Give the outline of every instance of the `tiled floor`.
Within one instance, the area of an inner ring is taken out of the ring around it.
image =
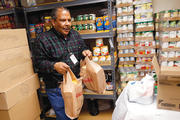
[[[112,115],[113,109],[107,109],[109,110],[100,111],[100,113],[96,116],[91,116],[88,111],[82,111],[78,120],[112,120]]]
[[[107,104],[109,102],[105,101],[101,101],[101,104],[99,103],[99,106],[102,106],[100,105],[105,103],[106,103],[105,105],[107,106],[103,107],[102,107],[99,109],[106,108],[106,110],[100,110],[98,115],[94,116],[92,116],[89,112],[87,108],[87,102],[85,101],[79,117],[78,120],[112,120],[113,106],[112,108],[110,104]],[[54,117],[54,118],[48,118],[42,120],[55,120],[55,118],[56,117],[54,116],[50,116],[53,117]],[[110,107],[107,107],[108,106]]]

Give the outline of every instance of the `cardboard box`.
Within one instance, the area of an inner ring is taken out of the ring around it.
[[[11,87],[6,89],[7,90],[1,91],[0,92],[0,110],[7,110],[9,109],[21,100],[26,97],[37,91],[37,90],[40,86],[39,84],[39,80],[37,74],[34,74],[23,81],[16,84]]]
[[[156,57],[153,57],[152,63],[153,65],[159,80],[161,80],[166,81],[164,80],[173,81],[180,81],[180,67],[169,67],[161,66],[160,68],[158,61]]]
[[[178,67],[167,67],[159,66],[158,61],[156,57],[154,57],[152,61],[154,68],[158,77],[158,84],[157,101],[157,107],[163,109],[173,110],[180,111],[180,68]]]
[[[7,30],[0,30],[0,38],[1,36],[0,41],[0,51],[3,50],[5,50],[18,47],[29,45],[28,44],[27,38],[26,31],[25,29],[9,29]]]
[[[159,81],[158,91],[157,100],[157,104],[158,108],[163,109],[171,110],[180,111],[180,81]]]
[[[31,60],[31,58],[29,48],[28,46],[22,46],[24,47],[20,47],[6,50],[0,51],[0,72],[1,72],[9,68],[14,66],[25,62]]]
[[[36,91],[34,94],[33,92],[33,94],[26,97],[20,101],[11,108],[8,110],[0,110],[0,119],[3,120],[35,120],[39,117],[40,113],[40,107]]]
[[[11,87],[18,83],[23,81],[30,76],[34,74],[34,72],[33,68],[32,63],[31,61],[27,61],[27,62],[17,65],[6,70],[2,72],[0,72],[0,91],[2,91],[6,90],[6,89]]]

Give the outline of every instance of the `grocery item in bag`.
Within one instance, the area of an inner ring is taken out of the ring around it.
[[[83,79],[83,82],[87,88],[94,91],[98,93],[103,93],[105,91],[106,87],[106,83],[104,71],[102,67],[96,63],[88,59],[90,58],[86,57],[85,59],[86,65],[86,74]]]
[[[74,119],[78,117],[80,113],[81,109],[83,105],[83,102],[84,98],[82,92],[83,92],[82,85],[82,81],[77,79],[73,72],[69,69],[67,73],[63,76],[63,82],[60,87],[61,87],[61,90],[64,101],[65,107],[65,112],[68,117],[72,119]]]

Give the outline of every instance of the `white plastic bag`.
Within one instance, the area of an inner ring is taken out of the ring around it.
[[[147,74],[146,75],[141,81],[130,81],[128,84],[128,88],[127,93],[129,102],[134,102],[142,104],[151,104],[153,101],[154,85],[154,78],[151,76]]]

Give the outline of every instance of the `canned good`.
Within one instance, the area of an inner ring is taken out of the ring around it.
[[[36,38],[35,25],[34,24],[30,24],[29,26],[29,30],[30,32],[31,38]]]
[[[82,30],[88,30],[89,29],[87,24],[83,24],[82,26]]]
[[[174,62],[173,61],[169,61],[168,64],[168,66],[173,67],[174,66]]]
[[[101,49],[98,47],[93,47],[93,55],[96,56],[100,56],[101,54]]]
[[[124,51],[124,54],[128,54],[129,52],[128,48],[127,50],[126,48]]]
[[[170,58],[174,58],[175,56],[175,52],[174,51],[170,51],[168,54],[169,59]]]
[[[124,57],[120,57],[120,61],[123,62],[124,61]]]
[[[180,52],[178,50],[175,54],[175,57],[180,57]]]
[[[77,17],[77,21],[82,21],[83,19],[83,15],[78,15]]]
[[[106,61],[111,61],[111,56],[109,55],[106,56]]]
[[[89,25],[88,23],[88,29],[91,30],[96,30],[96,25],[94,23],[90,23]]]
[[[96,14],[89,14],[88,19],[91,20],[96,20]]]
[[[135,61],[135,58],[134,57],[130,57],[130,61]]]
[[[80,24],[81,25],[77,25],[77,29],[78,31],[83,30],[83,26]]]
[[[129,57],[125,57],[125,61],[130,61]]]
[[[102,38],[98,38],[97,40],[96,38],[96,47],[99,47],[103,46],[103,39]]]
[[[101,55],[108,55],[109,54],[108,47],[109,46],[102,46],[101,49]]]
[[[83,17],[84,22],[85,21],[88,20],[88,14],[84,14]]]
[[[162,61],[161,64],[161,66],[168,66],[168,62],[166,61]]]
[[[93,56],[92,59],[92,61],[97,62],[98,62],[99,58],[97,56]]]
[[[100,62],[105,61],[106,61],[106,57],[104,56],[99,56],[99,61],[102,61]]]

